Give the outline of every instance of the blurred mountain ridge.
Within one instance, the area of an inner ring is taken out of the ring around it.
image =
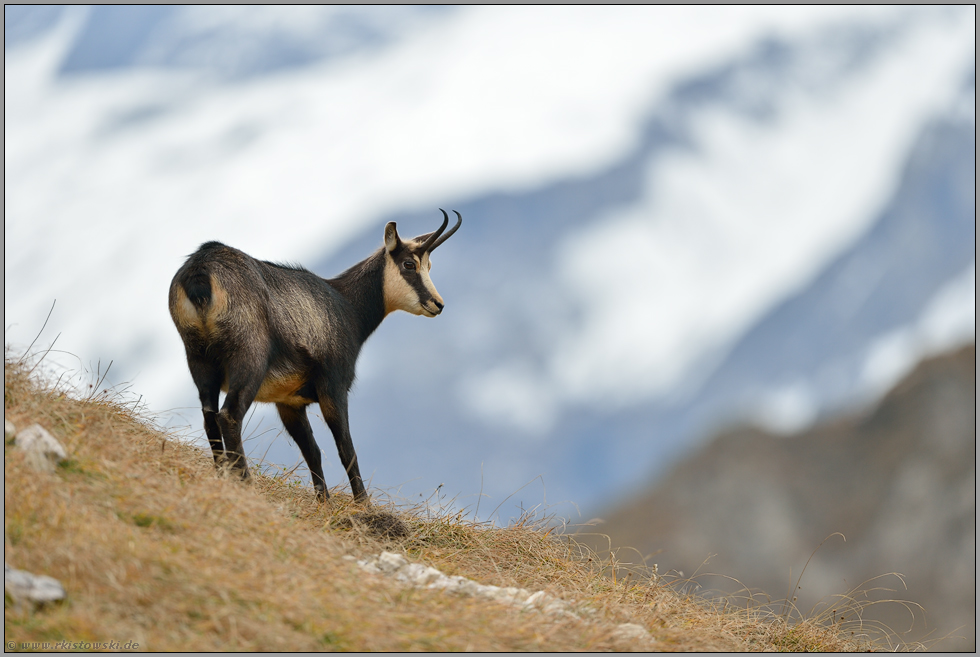
[[[924,361],[871,408],[820,423],[800,433],[779,436],[750,425],[724,431],[633,498],[601,514],[605,521],[594,530],[610,536],[614,546],[633,547],[661,568],[706,575],[697,581],[708,590],[734,591],[744,585],[779,599],[792,587],[813,552],[796,594],[801,610],[854,587],[893,589],[893,594],[877,593],[875,599],[904,600],[923,605],[925,614],[916,609],[914,625],[908,610],[898,604],[877,605],[866,615],[898,630],[913,627],[906,640],[937,639],[951,632],[966,639],[950,639],[934,647],[941,650],[972,650],[975,645],[976,393],[976,361],[975,344]],[[874,578],[900,572],[907,588],[896,578]],[[823,541],[836,531],[847,539]]]

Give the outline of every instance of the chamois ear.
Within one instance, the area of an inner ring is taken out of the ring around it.
[[[400,247],[402,243],[398,235],[395,222],[390,222],[386,224],[384,237],[385,247],[390,254]]]

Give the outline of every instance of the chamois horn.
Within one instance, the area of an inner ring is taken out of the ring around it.
[[[456,224],[447,232],[440,237],[439,236],[445,228],[448,223],[448,215],[445,210],[440,209],[444,215],[444,222],[441,228],[426,242],[424,251],[433,251],[455,233],[461,225],[462,221],[461,214],[457,211],[453,210],[458,219]],[[433,242],[430,246],[429,242]]]

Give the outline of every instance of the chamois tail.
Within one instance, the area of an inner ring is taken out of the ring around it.
[[[211,301],[212,295],[211,277],[208,273],[198,270],[191,273],[179,282],[187,298],[195,307],[199,313],[205,310]]]
[[[195,328],[210,334],[211,323],[227,309],[227,294],[214,275],[212,263],[207,260],[209,252],[224,248],[220,243],[210,242],[202,246],[177,273],[171,284],[170,293],[170,311],[178,329]]]

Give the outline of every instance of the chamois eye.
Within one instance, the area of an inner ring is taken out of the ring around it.
[[[414,261],[405,261],[403,265],[405,269],[410,270],[414,270],[416,269],[416,265]]]

